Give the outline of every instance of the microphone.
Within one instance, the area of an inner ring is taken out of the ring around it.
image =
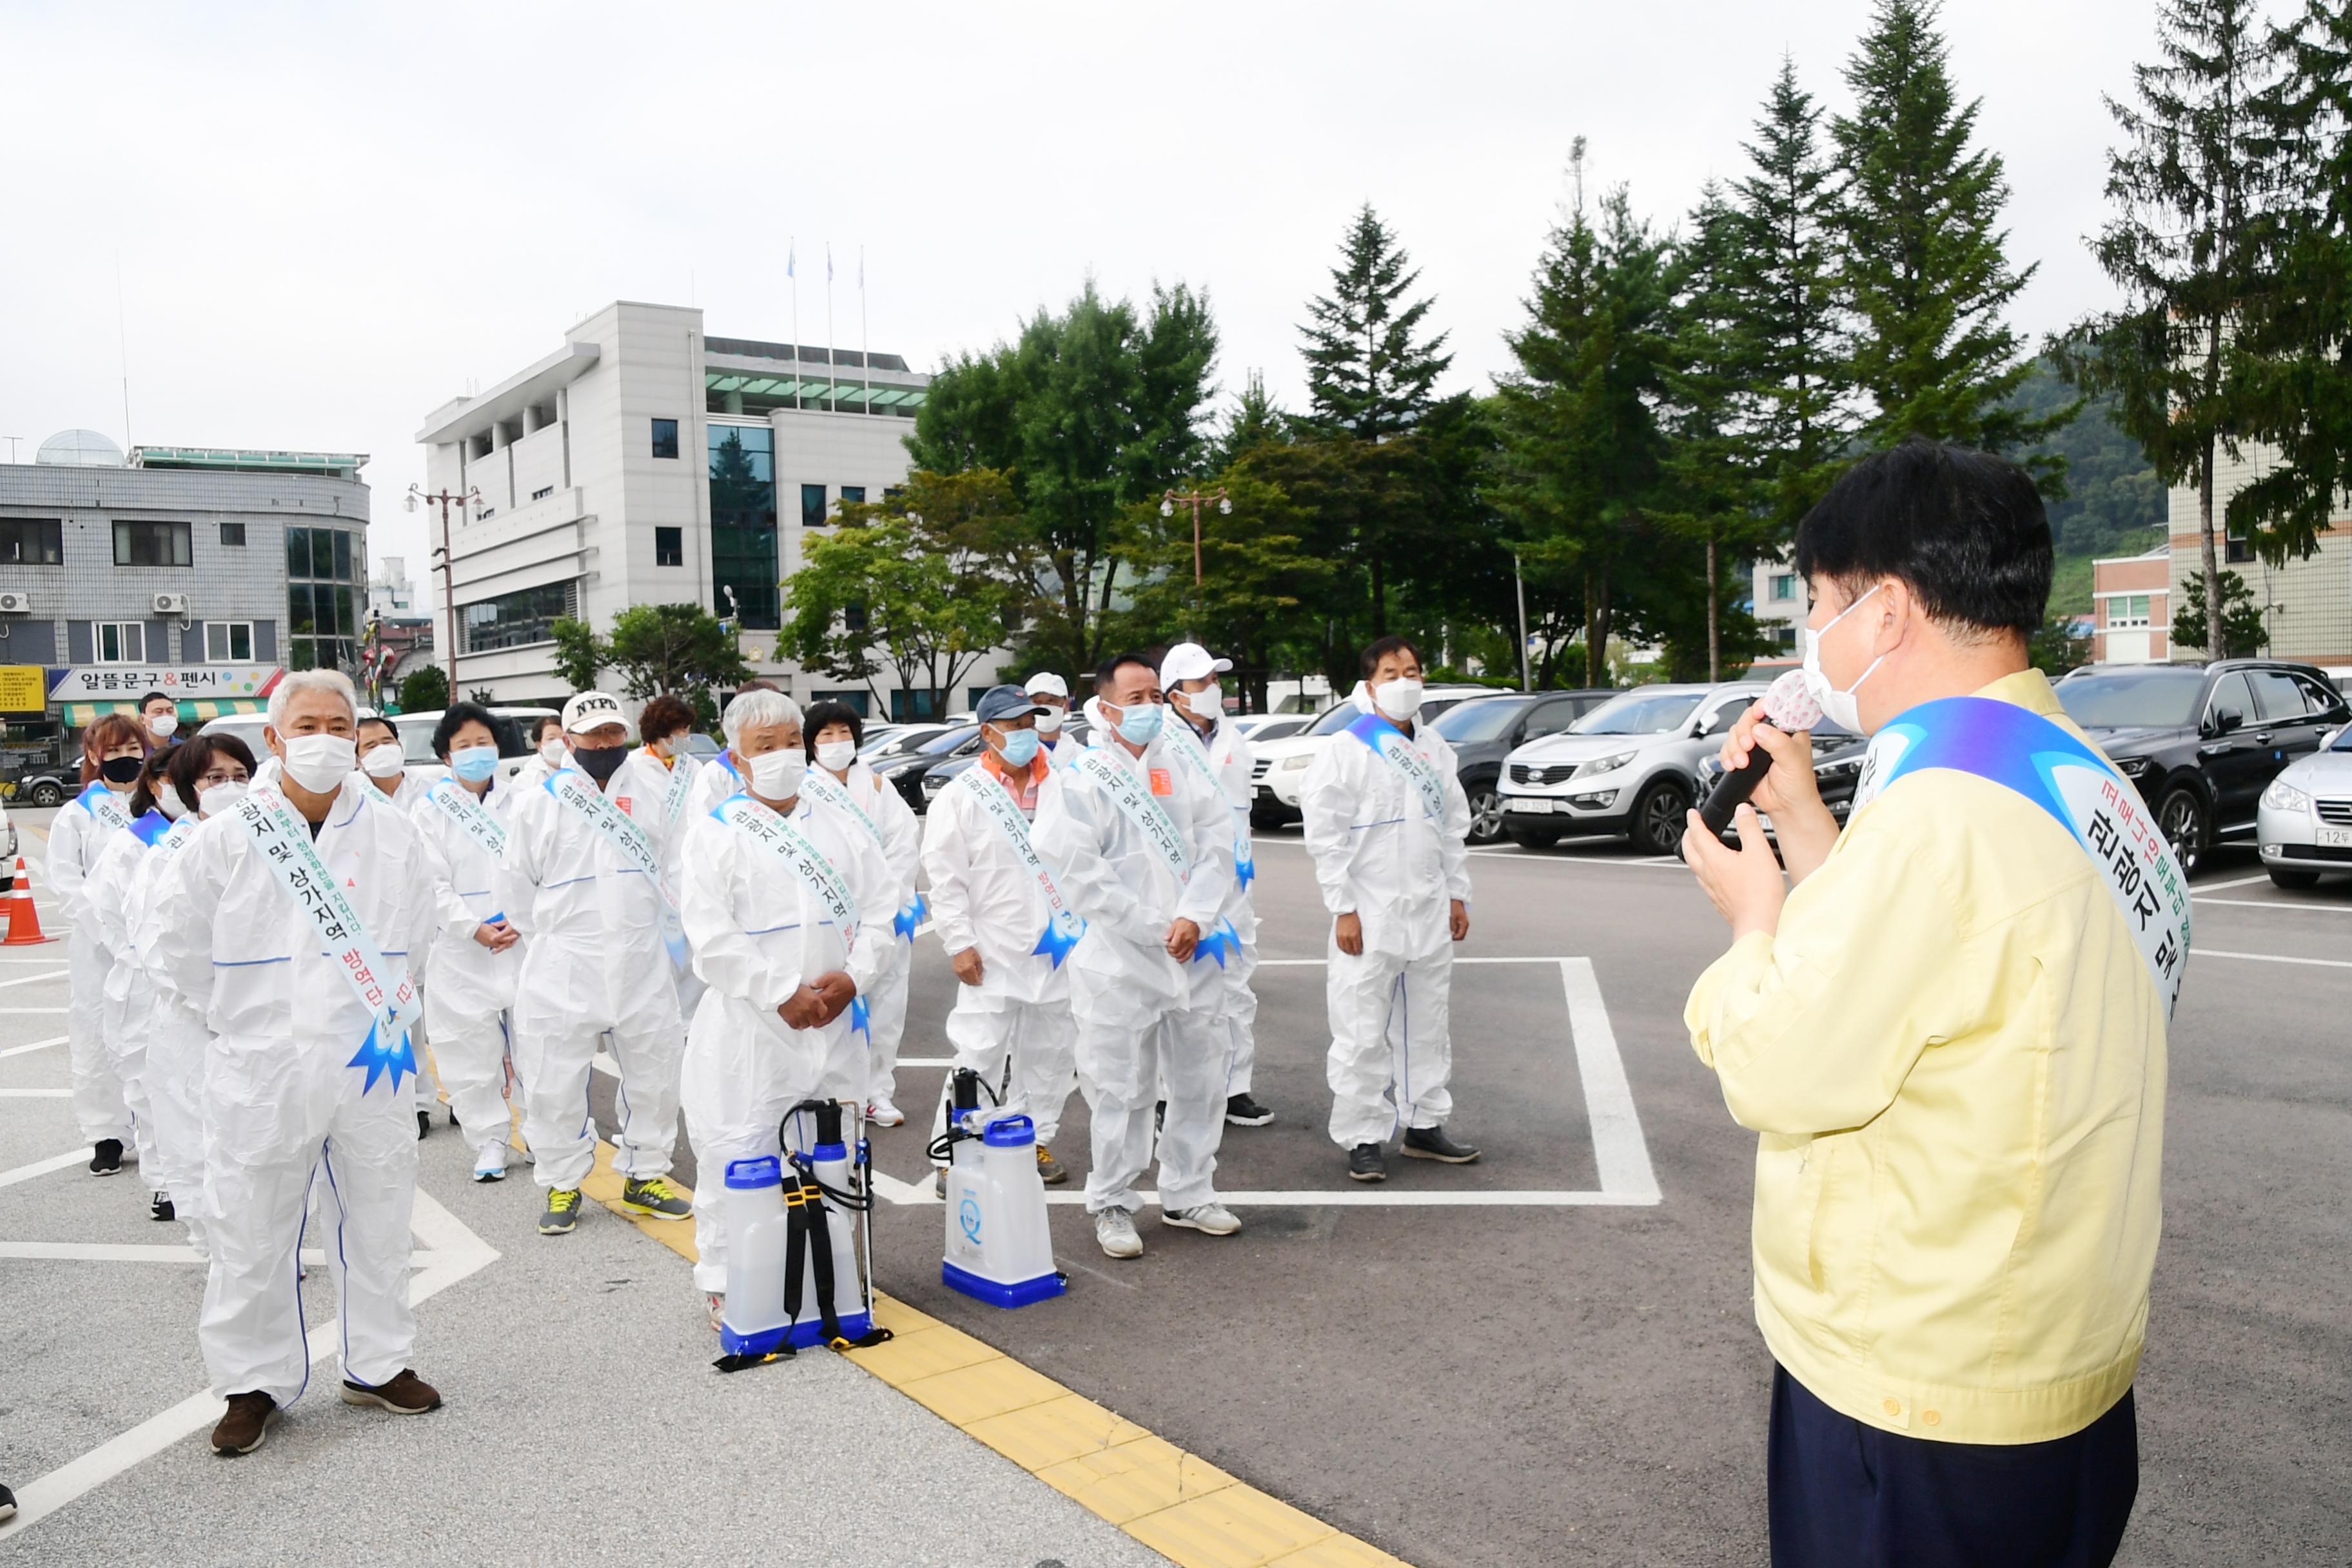
[[[1752,746],[1746,764],[1726,771],[1699,811],[1703,824],[1720,839],[1731,822],[1738,805],[1747,801],[1770,769],[1772,758],[1760,745]],[[1765,717],[1777,728],[1790,732],[1810,729],[1822,716],[1821,708],[1809,693],[1801,671],[1788,671],[1776,679],[1764,696]]]

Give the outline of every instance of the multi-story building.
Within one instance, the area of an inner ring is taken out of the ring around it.
[[[829,527],[841,502],[878,500],[908,471],[903,440],[929,382],[897,356],[705,335],[699,309],[616,301],[572,328],[557,351],[478,395],[456,399],[429,416],[416,438],[428,448],[426,490],[467,498],[461,506],[426,508],[429,543],[446,552],[425,589],[444,663],[454,662],[457,690],[487,689],[500,702],[551,701],[569,694],[555,668],[551,624],[571,616],[603,632],[630,605],[690,602],[731,621],[754,670],[801,698],[839,697],[860,709],[910,718],[929,694],[898,690],[890,673],[848,691],[776,656],[784,611],[779,585],[797,569],[810,531]]]
[[[143,691],[160,689],[180,698],[185,720],[257,708],[281,667],[355,668],[366,607],[368,487],[358,478],[365,455],[141,446],[125,456],[99,434],[71,430],[43,443],[33,464],[0,464],[0,665],[17,672],[6,685],[29,693],[28,669],[41,670],[39,708],[11,700],[10,728],[36,734],[81,728],[100,712],[131,707]]]
[[[1761,634],[1771,642],[1773,650],[1757,660],[1753,668],[1761,670],[1791,668],[1801,660],[1799,634],[1810,609],[1803,581],[1790,561],[1769,556],[1755,563],[1752,571],[1752,612]]]
[[[2260,560],[2242,539],[2220,542],[2226,571],[2237,573],[2245,581],[2253,603],[2264,609],[2268,656],[2309,662],[2327,668],[2352,670],[2352,500],[2339,494],[2315,556],[2273,569]],[[2170,604],[2179,606],[2186,584],[2202,575],[2198,491],[2192,485],[2173,487],[2168,496]],[[2234,460],[2222,454],[2214,478],[2217,527],[2231,497],[2278,459],[2270,449],[2254,446]],[[2205,657],[2204,649],[2180,647],[2160,657],[2192,659]]]
[[[2170,656],[2172,548],[2168,544],[2137,556],[2098,559],[2094,561],[2094,611],[2092,620],[2092,662],[2099,664],[2135,664],[2168,661]]]

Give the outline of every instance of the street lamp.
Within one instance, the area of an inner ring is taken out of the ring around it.
[[[426,494],[419,484],[412,482],[404,502],[406,510],[414,513],[421,502],[439,506],[442,543],[433,553],[438,557],[445,583],[445,606],[448,633],[447,663],[450,702],[457,700],[459,692],[457,667],[459,631],[454,605],[454,560],[450,543],[449,508],[456,504],[463,514],[467,508],[479,506],[481,500],[478,486],[471,488],[461,497],[445,488],[437,493]]]
[[[1162,518],[1172,518],[1177,503],[1187,504],[1191,507],[1195,560],[1195,634],[1202,616],[1202,599],[1203,577],[1201,509],[1205,502],[1215,500],[1220,514],[1230,515],[1233,510],[1228,492],[1222,487],[1213,491],[1180,493],[1171,489],[1165,492],[1160,510]]]

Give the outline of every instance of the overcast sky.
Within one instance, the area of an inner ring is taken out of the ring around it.
[[[1637,209],[1671,224],[1710,176],[1730,177],[1781,54],[1833,109],[1869,0],[1346,4],[636,5],[9,5],[0,26],[6,238],[0,246],[0,435],[38,440],[72,426],[124,437],[139,442],[366,451],[376,500],[373,550],[425,568],[422,524],[398,505],[424,462],[413,437],[428,410],[551,353],[565,328],[613,298],[700,305],[711,333],[786,340],[793,331],[785,249],[797,237],[800,341],[826,341],[825,246],[835,257],[831,336],[857,346],[861,245],[871,346],[924,368],[1009,334],[1032,309],[1066,300],[1090,274],[1113,296],[1181,279],[1210,292],[1223,341],[1218,377],[1229,395],[1253,367],[1294,407],[1303,382],[1295,331],[1355,207],[1369,199],[1408,245],[1454,354],[1451,386],[1489,386],[1559,200],[1570,138],[1586,135],[1593,188],[1627,181]],[[2012,258],[2040,264],[2013,323],[2036,336],[2109,300],[2082,239],[2100,223],[2110,94],[2150,47],[2150,0],[1950,0],[1944,17],[1960,91],[1983,99],[1979,139],[2008,160]]]

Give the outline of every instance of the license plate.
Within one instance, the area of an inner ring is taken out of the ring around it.
[[[1509,797],[1506,804],[1508,811],[1515,813],[1543,815],[1551,813],[1555,805],[1550,799],[1529,797]]]
[[[2321,826],[2316,828],[2316,845],[2325,847],[2342,847],[2352,848],[2352,826]]]

